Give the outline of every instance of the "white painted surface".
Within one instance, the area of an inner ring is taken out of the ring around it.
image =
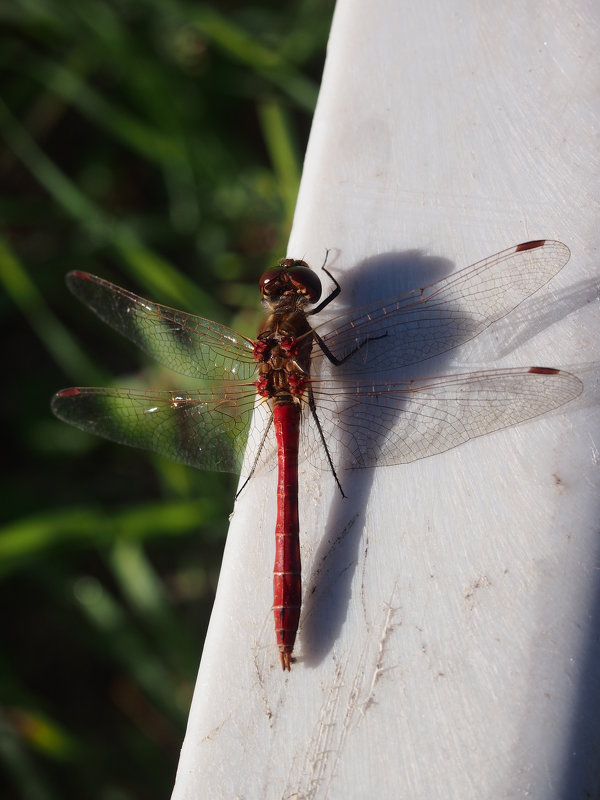
[[[177,800],[196,798],[519,798],[586,798],[598,793],[598,567],[599,411],[594,405],[597,370],[575,366],[587,385],[584,398],[561,412],[414,464],[343,476],[348,500],[339,499],[331,476],[301,470],[301,524],[305,606],[291,674],[281,672],[271,615],[276,474],[257,477],[237,501],[173,796]],[[598,360],[599,188],[599,4],[593,0],[528,0],[517,2],[339,0],[321,93],[311,135],[289,253],[320,265],[326,247],[333,248],[329,264],[353,299],[387,295],[395,278],[378,268],[410,259],[422,272],[412,278],[416,284],[527,239],[559,238],[572,249],[571,263],[545,288],[477,341],[432,364],[432,371],[536,364],[565,367]],[[367,260],[359,280],[346,273]]]

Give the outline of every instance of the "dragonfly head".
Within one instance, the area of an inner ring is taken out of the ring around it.
[[[288,300],[297,304],[314,303],[318,301],[321,295],[321,283],[317,275],[313,272],[305,261],[287,258],[281,260],[278,267],[270,269],[263,274],[260,280],[259,285],[263,300],[270,304],[279,302],[283,300]]]

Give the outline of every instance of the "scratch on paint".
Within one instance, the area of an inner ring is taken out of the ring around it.
[[[386,613],[382,632],[379,641],[377,655],[374,669],[367,697],[361,708],[361,714],[365,714],[366,710],[374,703],[374,698],[375,688],[382,674],[387,671],[394,668],[393,666],[386,668],[383,667],[384,656],[387,642],[396,625],[393,621],[394,614],[397,612],[398,608],[393,605],[393,601],[397,586],[395,581],[392,591],[389,602],[385,605]]]
[[[271,728],[273,727],[273,713],[270,706],[267,695],[264,683],[263,674],[258,661],[258,649],[255,642],[253,649],[253,661],[261,694],[263,709],[268,720]]]
[[[357,512],[348,522],[342,530],[331,543],[325,555],[322,559],[320,565],[315,569],[309,586],[307,590],[307,596],[309,597],[314,594],[317,588],[321,584],[320,577],[322,572],[325,568],[329,560],[334,554],[339,546],[343,542],[358,518],[359,514]]]
[[[201,743],[212,741],[221,731],[231,718],[232,714],[230,713],[216,726],[209,731],[201,740]]]
[[[471,582],[465,589],[463,595],[465,601],[468,608],[472,611],[475,606],[475,596],[478,591],[484,588],[488,588],[492,586],[492,582],[487,575],[482,575]]]
[[[370,706],[376,703],[374,699],[376,686],[382,675],[395,667],[391,666],[386,668],[384,664],[388,642],[392,633],[399,623],[393,620],[398,609],[393,603],[398,583],[394,584],[389,601],[383,605],[384,616],[376,651],[373,653],[373,637],[367,632],[364,644],[356,661],[349,655],[342,663],[337,655],[333,654],[334,670],[330,685],[324,688],[324,701],[321,706],[306,748],[296,755],[292,769],[296,774],[293,778],[290,774],[283,797],[310,800],[329,797],[332,784],[337,774],[349,735],[359,726]],[[347,680],[351,657],[353,662],[353,681]],[[370,660],[373,664],[371,671],[366,667]]]
[[[367,564],[367,559],[369,548],[369,526],[365,525],[365,542],[363,552],[362,568],[361,587],[361,603],[365,625],[368,625],[367,606],[365,596],[365,579]]]
[[[294,791],[291,786],[297,782],[293,778],[289,778],[284,797],[296,797],[305,800],[313,800],[317,797],[328,769],[330,756],[334,751],[335,721],[340,703],[340,697],[344,682],[344,669],[336,660],[332,682],[327,691],[326,701],[322,704],[310,738],[306,747],[300,755],[299,764],[298,787]]]
[[[591,443],[590,448],[591,459],[594,466],[598,466],[600,463],[600,452],[598,448],[592,435],[589,433],[590,443]]]

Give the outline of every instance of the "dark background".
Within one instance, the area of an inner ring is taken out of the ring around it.
[[[262,271],[285,254],[306,143],[322,70],[333,2],[320,0],[200,3],[166,0],[17,0],[0,7],[0,203],[0,297],[4,374],[1,396],[3,426],[0,537],[0,793],[6,798],[100,798],[110,800],[169,797],[214,593],[236,482],[235,477],[200,472],[84,435],[53,418],[48,408],[52,392],[69,385],[172,386],[174,379],[106,327],[65,289],[64,276],[72,268],[93,272],[160,302],[223,321],[251,335],[261,314],[256,282]]]

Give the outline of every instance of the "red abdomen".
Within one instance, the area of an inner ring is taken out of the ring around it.
[[[301,567],[299,537],[298,502],[298,449],[301,406],[297,404],[276,405],[274,409],[274,423],[278,449],[278,471],[276,545],[273,581],[274,585],[274,599],[273,608],[277,641],[280,653],[282,668],[289,670],[291,657],[299,622],[301,602]]]

